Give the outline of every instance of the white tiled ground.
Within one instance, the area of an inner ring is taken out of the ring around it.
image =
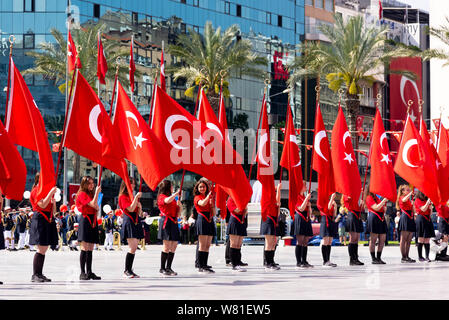
[[[275,259],[283,268],[276,272],[266,272],[262,266],[262,246],[243,246],[243,261],[250,263],[246,273],[233,273],[230,268],[224,265],[224,245],[212,246],[209,262],[217,273],[210,275],[198,274],[194,266],[195,246],[182,245],[178,247],[172,269],[178,272],[178,276],[166,278],[159,276],[159,269],[161,245],[151,245],[137,252],[134,264],[134,271],[142,277],[138,279],[126,279],[122,277],[127,247],[122,247],[122,251],[93,251],[93,271],[103,279],[99,281],[79,281],[79,252],[70,251],[66,248],[61,252],[48,251],[43,274],[52,279],[52,283],[38,284],[31,283],[33,252],[25,251],[12,252],[0,251],[0,280],[4,282],[0,289],[0,299],[71,299],[107,299],[188,299],[267,299],[271,300],[310,299],[404,299],[403,292],[420,293],[407,295],[408,299],[449,299],[448,285],[449,262],[440,262],[405,264],[400,263],[399,247],[386,247],[382,256],[387,265],[371,265],[368,248],[363,246],[359,247],[360,259],[365,262],[365,266],[350,268],[347,247],[332,247],[331,260],[339,265],[331,269],[322,267],[321,247],[309,247],[309,262],[315,265],[314,269],[300,270],[295,269],[296,262],[293,247],[280,245],[277,250]],[[411,257],[416,258],[416,248],[412,246]]]

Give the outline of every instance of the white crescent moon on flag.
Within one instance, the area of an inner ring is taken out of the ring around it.
[[[324,156],[321,151],[320,146],[321,141],[325,136],[326,138],[326,134],[325,130],[322,130],[317,133],[315,137],[314,146],[315,152],[322,158],[326,161],[328,161]]]
[[[267,132],[260,137],[259,144],[258,156],[259,162],[266,166],[270,166],[269,165],[265,160],[262,155],[262,150],[263,150],[266,143],[268,139],[268,137]]]
[[[384,139],[385,140],[387,139],[387,135],[385,131],[381,136],[380,139],[380,145],[383,150],[382,144]]]
[[[89,115],[89,128],[93,137],[100,143],[102,142],[102,137],[98,129],[98,118],[101,112],[100,106],[97,104],[91,111]]]
[[[412,84],[415,90],[417,95],[418,101],[421,99],[417,84],[415,84],[417,83],[406,76],[403,75],[401,78],[400,87],[400,92],[402,100],[405,106],[408,106],[407,102],[405,101],[404,92],[406,83],[409,82]]]
[[[137,125],[139,128],[139,123],[137,118],[134,113],[129,111],[125,111],[126,119],[131,118]],[[132,135],[131,130],[128,122],[128,129],[130,138],[134,148],[136,149],[137,145],[134,144],[134,140]]]
[[[413,168],[418,166],[411,164],[408,158],[408,152],[411,147],[418,144],[417,139],[410,139],[405,143],[402,155],[403,162],[408,166]]]
[[[290,142],[296,143],[294,144],[297,145],[297,142],[296,135],[290,135],[289,140],[290,138]],[[296,167],[300,165],[301,163],[301,159],[299,159],[298,163],[292,167]]]
[[[217,132],[218,132],[218,133],[223,141],[223,136],[219,128],[215,124],[211,123],[208,123],[206,124],[207,128],[208,128]]]
[[[343,136],[343,141],[344,147],[346,147],[345,143],[347,138],[349,138],[347,137],[351,138],[351,136],[349,132],[350,131],[346,131],[344,135]]]
[[[184,116],[182,115],[177,114],[179,115],[173,115],[167,118],[166,122],[165,123],[165,134],[167,139],[172,146],[177,149],[188,149],[188,147],[179,146],[179,145],[174,142],[172,135],[172,126],[178,121],[185,121],[189,123],[191,122]]]

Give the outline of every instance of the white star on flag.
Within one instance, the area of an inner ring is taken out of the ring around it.
[[[382,158],[381,162],[386,162],[387,164],[387,165],[391,162],[393,161],[390,159],[388,154],[383,154],[382,152]]]
[[[194,139],[194,140],[197,144],[196,143],[196,148],[201,148],[199,147],[205,148],[205,141],[200,134],[200,137],[198,139]]]
[[[416,118],[416,117],[413,112],[413,110],[411,110],[410,116],[410,120],[411,118],[412,122],[415,122]]]
[[[148,139],[142,137],[143,132],[142,131],[139,135],[134,137],[136,141],[136,145],[135,148],[136,150],[138,145],[141,149],[142,147],[142,142],[148,140]]]
[[[350,165],[354,160],[353,158],[352,160],[352,155],[350,154],[346,154],[348,153],[344,152],[345,156],[346,157],[342,160],[347,161],[348,161]]]

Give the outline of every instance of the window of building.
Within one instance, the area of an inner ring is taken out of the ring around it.
[[[320,8],[322,9],[324,8],[323,1],[324,0],[315,0],[315,6],[316,8]]]
[[[241,5],[236,5],[236,15],[237,17],[241,17],[242,11]]]
[[[100,5],[98,4],[94,4],[93,9],[93,17],[96,18],[100,18]]]
[[[23,0],[24,6],[24,12],[34,12],[35,10],[35,0]]]
[[[225,5],[224,10],[225,14],[230,14],[230,2],[226,1],[225,0]]]
[[[24,37],[24,48],[27,49],[33,49],[35,47],[35,43],[34,34],[25,34]]]
[[[278,27],[282,27],[282,16],[280,15],[278,15],[278,17],[277,21],[278,19],[277,23]]]
[[[180,25],[181,33],[184,33],[185,35],[186,31],[186,24],[185,23],[181,23]]]
[[[134,25],[138,25],[138,13],[136,12],[132,12],[132,24]]]
[[[305,0],[305,5],[313,6],[313,0]]]
[[[242,108],[242,98],[240,97],[236,97],[236,108],[237,110],[241,110]]]
[[[267,12],[266,15],[266,24],[271,24],[271,13]]]
[[[186,4],[186,0],[180,0],[181,3]]]
[[[195,26],[194,24],[193,29],[196,33],[199,33],[199,26]]]
[[[199,7],[199,0],[193,0],[193,6],[198,7]]]
[[[328,11],[332,12],[334,11],[334,7],[333,0],[325,0],[325,10]]]

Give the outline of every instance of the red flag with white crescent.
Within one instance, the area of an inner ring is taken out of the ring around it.
[[[36,200],[40,200],[44,198],[56,184],[56,178],[52,155],[43,118],[22,76],[11,58],[10,61],[10,82],[8,106],[6,117],[6,129],[12,142],[34,151],[38,152],[40,165],[40,179],[37,188]]]
[[[446,183],[449,179],[449,129],[445,128],[443,122],[442,124],[440,120],[438,139],[437,144],[437,151],[439,158],[440,162],[440,166],[439,170],[442,172],[442,176],[446,178]],[[449,199],[449,183],[440,184],[440,191],[443,203]]]
[[[131,101],[118,80],[117,83],[117,95],[116,106],[113,121],[114,132],[118,133],[124,146],[125,156],[128,160],[135,164],[142,177],[151,189],[155,190],[158,184],[166,177],[177,170],[178,168],[172,165],[166,158],[169,153],[169,149],[161,142],[150,128]]]
[[[75,82],[67,116],[65,129],[65,133],[62,146],[70,149],[82,156],[91,160],[112,171],[121,177],[125,182],[128,188],[128,193],[132,195],[132,190],[129,179],[127,165],[124,159],[124,149],[120,139],[113,129],[111,121],[101,101],[78,69],[75,79]]]
[[[318,190],[317,205],[321,211],[328,213],[328,204],[331,196],[335,191],[335,187],[332,162],[331,151],[329,142],[319,104],[317,104],[315,118],[314,141],[312,160],[312,169],[316,171],[318,176]]]
[[[294,218],[297,198],[303,187],[303,180],[299,146],[297,143],[296,136],[290,104],[288,104],[285,131],[285,135],[283,145],[284,145],[280,163],[280,165],[289,171],[289,209],[291,217]]]
[[[427,152],[426,147],[412,120],[411,122],[409,115],[407,118],[398,152],[397,158],[395,163],[394,170],[397,174],[428,196],[434,204],[438,204],[440,201],[440,196],[438,188],[434,187],[438,185],[438,180],[435,174],[434,165],[431,158]]]
[[[397,192],[394,171],[387,138],[379,110],[377,108],[376,112],[372,134],[369,161],[371,166],[370,187],[370,192],[377,194],[390,200],[390,201],[395,202],[397,197]]]
[[[72,72],[75,68],[75,66],[79,69],[83,68],[82,67],[77,51],[76,46],[72,38],[70,31],[68,31],[67,52],[67,58],[68,68],[69,72]]]
[[[332,132],[331,142],[332,150],[331,152],[335,185],[336,191],[341,193],[350,197],[354,205],[357,205],[361,191],[361,181],[357,162],[355,160],[355,156],[350,132],[349,132],[342,108],[339,106],[338,114]]]

